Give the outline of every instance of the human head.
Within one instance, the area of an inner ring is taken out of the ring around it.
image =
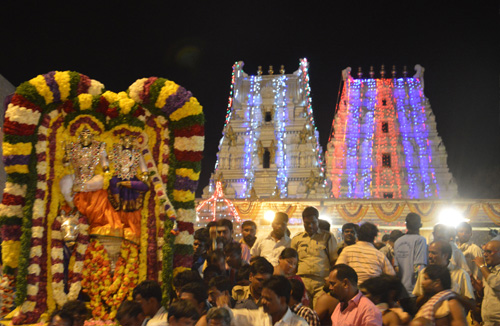
[[[500,241],[489,241],[484,247],[484,258],[487,265],[491,266],[495,266],[499,264],[500,264]]]
[[[221,275],[222,276],[217,276],[211,279],[208,284],[208,299],[212,306],[216,306],[216,302],[218,297],[222,295],[227,294],[229,297],[231,294],[231,286],[229,278]]]
[[[359,287],[360,291],[375,304],[384,303],[389,303],[389,296],[390,292],[388,291],[389,285],[386,279],[382,277],[378,276],[378,277],[371,278],[364,281]]]
[[[461,222],[456,228],[457,234],[458,240],[459,238],[460,243],[465,243],[469,241],[472,235],[472,228],[470,224],[466,222]]]
[[[359,231],[359,225],[352,223],[345,223],[342,227],[342,234],[344,241],[345,245],[350,245],[354,244],[357,240],[357,235]]]
[[[67,311],[60,310],[56,310],[51,314],[49,322],[49,326],[72,326],[73,324],[73,320],[71,312]]]
[[[291,307],[298,303],[300,303],[304,294],[305,288],[304,283],[296,279],[292,278],[293,279],[289,279],[289,281],[291,285],[291,292],[289,304]]]
[[[245,242],[249,245],[253,245],[256,239],[256,233],[257,227],[256,223],[251,220],[247,220],[242,223],[242,236]]]
[[[389,243],[393,248],[395,241],[404,235],[402,231],[398,230],[393,230],[389,235]]]
[[[217,222],[215,221],[209,221],[211,222],[207,223],[206,227],[209,231],[209,234],[210,240],[215,240],[217,237]]]
[[[242,263],[242,251],[241,244],[238,242],[230,242],[224,247],[225,260],[228,266],[234,269],[238,269],[241,267]]]
[[[285,313],[288,308],[288,303],[290,299],[291,287],[290,283],[286,277],[279,275],[274,275],[264,283],[262,291],[261,302],[265,312],[271,315],[285,311]]]
[[[133,296],[133,299],[141,305],[143,312],[145,316],[154,316],[158,310],[161,306],[162,296],[162,292],[161,287],[158,282],[151,280],[144,280],[134,288],[132,296]]]
[[[230,326],[231,324],[231,316],[227,309],[225,308],[220,308],[214,307],[209,310],[206,317],[208,326]]]
[[[358,278],[357,274],[353,268],[345,264],[338,264],[333,266],[329,275],[329,279],[330,287],[329,285],[330,292],[333,296],[341,302],[347,302],[356,294],[357,290],[357,286]]]
[[[273,236],[274,236],[279,239],[283,238],[286,232],[288,220],[288,215],[285,213],[281,212],[277,212],[272,223],[272,227],[273,231],[272,232]]]
[[[209,232],[207,228],[200,228],[194,232],[194,242],[193,244],[194,256],[199,256],[197,257],[204,255],[208,249],[209,245],[210,238],[209,236]]]
[[[200,315],[195,305],[190,301],[181,299],[174,302],[169,306],[168,313],[168,326],[194,326],[199,319]]]
[[[226,219],[221,219],[219,220],[218,220],[216,225],[217,229],[217,240],[221,240],[223,242],[224,246],[233,240],[232,239],[233,224],[230,220]]]
[[[450,228],[447,226],[443,224],[436,224],[433,229],[433,232],[434,240],[445,241],[450,241]]]
[[[141,305],[138,302],[129,300],[124,300],[120,305],[117,311],[116,318],[121,326],[141,326],[145,318]]]
[[[359,241],[363,241],[371,243],[373,243],[378,234],[378,230],[377,226],[369,222],[366,222],[361,225],[359,230],[358,239]]]
[[[285,248],[281,253],[279,257],[279,266],[280,270],[284,273],[284,275],[288,277],[294,275],[295,275],[298,263],[298,254],[296,250],[292,248]]]
[[[381,240],[383,242],[381,243],[387,244],[389,240],[389,234],[384,234]]]
[[[203,280],[206,285],[208,285],[208,284],[212,278],[225,274],[225,270],[223,271],[220,270],[218,266],[214,265],[209,265],[204,269],[203,274]]]
[[[83,326],[86,320],[90,318],[89,312],[84,302],[83,301],[75,300],[71,300],[66,302],[63,306],[61,310],[70,312],[72,314],[73,322],[73,326]]]
[[[210,266],[217,266],[223,273],[226,269],[225,260],[225,256],[224,252],[220,249],[215,249],[217,250],[214,250],[208,255],[207,260],[207,265]]]
[[[421,227],[422,227],[421,220],[420,216],[417,214],[412,212],[407,215],[405,220],[406,224],[407,230],[411,232],[418,232]]]
[[[189,283],[196,282],[202,282],[202,279],[198,271],[194,270],[185,270],[175,275],[173,279],[173,285],[177,295],[178,297],[180,293],[180,289],[185,285]]]
[[[449,271],[446,266],[430,265],[425,268],[423,275],[422,287],[425,294],[429,295],[433,295],[443,290],[451,289],[451,279]]]
[[[261,293],[264,282],[270,278],[273,275],[274,269],[270,262],[263,257],[258,257],[250,263],[250,277],[249,279],[251,283],[250,286],[254,294],[260,295]]]
[[[191,283],[185,284],[180,291],[179,299],[185,299],[192,302],[196,307],[201,316],[206,307],[206,300],[208,299],[208,295],[207,288],[204,283],[200,282],[193,282]]]
[[[429,265],[433,265],[448,266],[450,260],[452,255],[452,249],[450,245],[447,241],[434,241],[429,245],[428,252],[428,257]]]
[[[319,229],[329,232],[330,232],[331,225],[328,221],[321,219],[317,220],[319,221]]]
[[[302,213],[303,223],[305,231],[311,236],[317,233],[319,228],[319,212],[315,207],[309,206],[310,207],[306,207]]]

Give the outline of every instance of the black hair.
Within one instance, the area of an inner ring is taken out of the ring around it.
[[[281,259],[296,258],[298,261],[298,254],[296,250],[292,248],[285,248],[281,253],[279,257],[279,259]]]
[[[324,231],[330,232],[331,225],[330,224],[328,221],[321,219],[319,219],[319,229],[326,230]]]
[[[233,224],[230,220],[226,219],[219,219],[216,224],[216,226],[221,227],[227,227],[230,232],[234,231],[233,230]]]
[[[194,239],[199,241],[205,244],[209,242],[210,238],[209,233],[209,229],[207,228],[200,228],[194,232]]]
[[[364,281],[359,287],[361,289],[366,289],[371,296],[379,298],[380,302],[374,302],[375,304],[382,303],[389,303],[389,297],[390,291],[388,291],[389,287],[389,283],[388,280],[382,277],[378,276],[378,277],[371,278]]]
[[[174,302],[169,306],[168,311],[168,317],[174,317],[177,321],[181,318],[188,318],[192,320],[198,321],[200,317],[196,306],[191,302],[187,300],[180,299]]]
[[[162,291],[161,287],[158,282],[151,280],[147,280],[143,281],[138,285],[134,288],[132,296],[135,299],[137,295],[141,295],[141,297],[147,300],[147,299],[154,298],[160,303],[162,302]]]
[[[173,284],[176,289],[180,289],[186,284],[194,282],[201,282],[203,281],[198,271],[192,270],[186,270],[177,274],[173,279]]]
[[[85,302],[78,300],[71,300],[67,302],[62,306],[61,310],[68,311],[74,315],[83,315],[87,317],[88,318],[90,317],[89,312],[86,306]]]
[[[373,242],[377,236],[378,232],[378,230],[377,226],[369,222],[364,222],[360,227],[358,235],[358,240],[360,241],[364,241],[368,242],[373,243]]]
[[[356,233],[357,235],[359,232],[359,225],[354,223],[345,223],[342,227],[342,232],[343,232],[348,229],[353,229]]]
[[[289,301],[291,293],[291,285],[288,279],[285,277],[281,275],[273,275],[272,277],[264,282],[263,287],[271,290],[279,297],[285,297],[287,305]]]
[[[465,228],[470,232],[472,232],[472,227],[469,223],[465,222],[463,222],[459,224],[456,228],[458,230],[460,228]]]
[[[319,217],[319,212],[315,207],[309,206],[304,209],[302,213],[302,218],[306,217],[307,216],[314,216],[317,220]]]
[[[250,265],[246,264],[239,268],[236,277],[236,282],[238,283],[242,281],[249,281],[250,272],[251,268]]]
[[[141,304],[135,301],[128,300],[124,300],[120,305],[117,311],[116,315],[116,319],[119,321],[124,318],[128,317],[136,319],[139,314],[143,313],[142,309]]]
[[[261,256],[258,256],[250,265],[250,271],[253,275],[260,274],[271,274],[271,276],[274,272],[274,268],[270,262],[265,258]]]
[[[221,292],[228,291],[228,293],[231,293],[231,285],[228,277],[220,275],[214,277],[209,281],[208,286],[209,288],[214,287]]]
[[[291,285],[291,297],[297,302],[301,302],[302,298],[304,294],[305,287],[303,283],[303,282],[300,281],[292,278],[293,279],[289,279],[289,281]]]
[[[434,281],[435,280],[440,280],[442,285],[443,289],[451,289],[451,277],[448,269],[446,266],[436,265],[430,265],[425,268],[424,272],[427,276],[430,279]]]
[[[336,270],[337,272],[336,278],[340,281],[347,279],[351,284],[352,285],[357,286],[358,280],[358,276],[355,270],[351,267],[345,264],[337,264],[332,267],[331,271],[332,271]]]
[[[215,265],[209,265],[204,269],[203,274],[203,279],[206,284],[208,284],[212,278],[222,275],[223,275],[223,271],[221,271],[219,267]]]
[[[241,228],[244,228],[248,226],[252,226],[253,228],[257,229],[257,226],[255,222],[251,220],[247,220],[242,223]]]
[[[382,242],[387,242],[389,239],[389,234],[384,234],[382,238]]]
[[[406,216],[405,220],[407,229],[410,230],[419,230],[421,227],[421,216],[415,213],[411,212]]]
[[[50,316],[49,322],[48,324],[49,326],[52,325],[53,319],[57,316],[66,321],[69,322],[69,325],[72,326],[74,321],[72,312],[67,310],[61,310],[63,309],[59,310],[55,310]]]
[[[193,282],[191,283],[185,284],[180,291],[180,293],[191,293],[193,296],[197,301],[199,303],[205,302],[208,298],[207,288],[204,283],[200,282]]]
[[[288,223],[289,219],[288,215],[286,213],[282,212],[276,212],[275,214],[274,221],[277,221],[279,223]]]
[[[400,237],[404,235],[402,231],[398,230],[392,230],[389,236],[389,240],[393,242],[397,242],[395,241],[400,238]]]
[[[242,252],[241,244],[238,242],[229,242],[224,248],[224,252],[225,256],[228,256],[232,254],[238,254],[241,258]]]
[[[218,249],[211,251],[208,255],[207,260],[207,264],[208,266],[216,264],[215,263],[215,262],[221,259],[225,261],[225,255],[222,249]]]

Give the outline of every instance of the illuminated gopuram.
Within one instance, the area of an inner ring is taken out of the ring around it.
[[[394,66],[390,77],[382,66],[379,78],[375,78],[372,67],[367,79],[359,69],[357,79],[350,76],[350,67],[343,71],[343,88],[338,104],[326,153],[326,169],[328,178],[331,182],[331,193],[334,198],[367,198],[445,199],[457,197],[457,187],[447,166],[447,154],[443,143],[437,132],[435,119],[429,101],[424,94],[423,68],[419,65],[414,67],[417,73],[412,77],[407,77],[406,67],[402,77],[398,77]]]
[[[318,132],[315,127],[311,103],[307,59],[301,59],[299,69],[291,74],[286,74],[283,66],[276,73],[270,65],[267,75],[263,74],[260,66],[256,75],[248,75],[243,70],[243,62],[237,62],[233,67],[231,90],[225,123],[217,157],[217,162],[209,184],[204,190],[203,198],[207,198],[213,193],[216,180],[221,181],[226,197],[235,199],[328,198],[329,194],[324,176],[323,155],[318,139]]]

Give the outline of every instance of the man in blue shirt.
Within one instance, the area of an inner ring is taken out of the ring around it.
[[[410,295],[413,291],[418,274],[427,264],[427,245],[426,240],[423,236],[419,235],[419,231],[422,225],[420,216],[415,213],[409,213],[406,218],[407,233],[397,240],[394,245],[395,265],[396,271],[400,276],[402,283]]]

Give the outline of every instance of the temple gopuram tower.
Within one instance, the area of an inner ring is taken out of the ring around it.
[[[372,199],[387,198],[426,199],[445,199],[457,197],[457,187],[447,166],[447,155],[445,147],[437,132],[435,119],[429,101],[424,94],[423,66],[415,65],[416,75],[408,78],[405,66],[402,76],[398,78],[394,65],[390,77],[382,65],[379,78],[375,78],[375,74],[371,66],[368,78],[364,77],[360,67],[357,78],[352,78],[349,67],[343,71],[343,89],[338,103],[326,154],[326,166],[327,176],[331,184],[331,195],[335,198],[361,198]]]
[[[283,66],[276,72],[271,65],[266,75],[260,66],[256,75],[248,75],[243,70],[244,62],[237,62],[233,67],[232,84],[225,124],[217,155],[217,162],[209,184],[204,190],[203,197],[207,198],[215,191],[215,181],[221,181],[226,198],[241,199],[317,198],[328,198],[329,194],[326,185],[323,162],[323,153],[318,141],[319,137],[314,122],[311,102],[307,59],[301,59],[299,69],[292,74],[286,74]]]

